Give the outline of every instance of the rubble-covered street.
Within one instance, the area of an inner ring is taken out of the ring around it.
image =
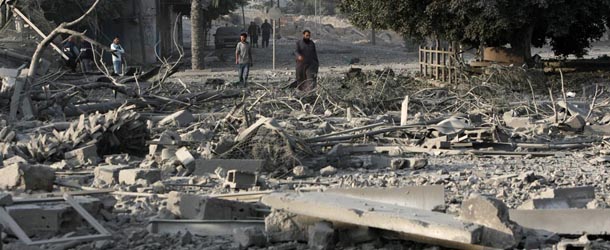
[[[555,42],[538,48],[544,56],[535,62],[507,53],[478,55],[473,48],[456,51],[453,43],[427,39],[420,48],[394,27],[378,31],[361,28],[357,0],[336,1],[336,14],[327,2],[301,6],[298,1],[278,1],[282,14],[274,58],[272,48],[253,48],[248,83],[240,83],[233,57],[242,68],[239,48],[215,48],[214,35],[210,34],[199,52],[193,24],[198,12],[211,15],[206,33],[268,18],[275,2],[234,0],[215,5],[206,1],[126,1],[120,11],[113,10],[114,0],[85,1],[64,17],[53,12],[66,6],[42,0],[0,1],[0,250],[82,250],[163,249],[198,250],[261,249],[280,250],[303,249],[392,249],[610,249],[610,172],[610,83],[606,58],[573,59],[552,57]],[[308,59],[295,43],[309,44],[302,29],[310,29],[319,66],[312,89],[304,89],[294,68]],[[610,55],[609,42],[592,39],[591,54]],[[78,59],[66,59],[78,40]],[[93,57],[90,62],[82,60],[86,51]],[[314,15],[306,10],[315,6]]]

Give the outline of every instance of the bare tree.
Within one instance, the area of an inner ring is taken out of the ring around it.
[[[31,61],[26,81],[19,81],[15,86],[13,95],[10,106],[10,119],[14,121],[17,117],[17,110],[20,108],[25,119],[29,119],[33,117],[33,112],[30,100],[28,87],[30,86],[36,76],[41,56],[46,48],[47,48],[58,35],[63,34],[78,36],[90,42],[95,45],[99,45],[97,42],[85,36],[84,33],[80,33],[69,29],[70,27],[74,26],[84,20],[97,6],[100,0],[96,0],[90,8],[79,18],[71,22],[66,22],[62,23],[56,28],[44,39],[38,44]],[[25,90],[24,99],[23,97],[23,103],[21,103],[22,92]]]

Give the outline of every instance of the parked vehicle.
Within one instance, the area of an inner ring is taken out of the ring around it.
[[[235,48],[238,43],[239,43],[240,39],[240,35],[243,31],[241,28],[237,27],[219,27],[214,35],[215,48],[217,49],[228,48]]]

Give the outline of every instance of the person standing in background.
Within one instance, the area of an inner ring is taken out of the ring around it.
[[[92,71],[91,64],[92,66],[93,56],[93,49],[91,43],[85,40],[82,44],[79,57],[80,62],[83,73],[87,73]]]
[[[247,87],[247,83],[249,74],[250,67],[254,64],[253,63],[251,52],[251,48],[247,41],[247,34],[243,32],[240,36],[240,41],[236,47],[236,64],[238,67],[239,82],[244,88]]]
[[[259,26],[254,22],[251,22],[251,23],[248,29],[248,34],[250,37],[250,39],[251,47],[254,48],[258,47],[258,38],[260,30]]]
[[[262,47],[265,48],[269,47],[269,41],[273,28],[271,24],[269,24],[267,19],[265,19],[263,24],[261,25],[262,41]]]
[[[114,69],[114,74],[117,75],[121,75],[123,74],[122,69],[122,63],[123,55],[125,51],[120,44],[120,40],[118,36],[113,39],[113,43],[111,45],[112,58]]]

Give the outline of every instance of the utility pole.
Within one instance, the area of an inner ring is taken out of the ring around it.
[[[375,27],[372,27],[371,36],[371,43],[372,45],[376,45],[376,32]]]

